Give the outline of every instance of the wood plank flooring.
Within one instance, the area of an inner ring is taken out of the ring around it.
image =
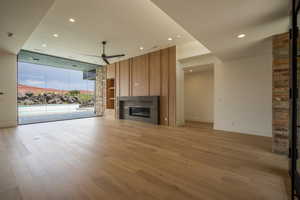
[[[173,128],[126,121],[117,121],[99,118],[84,119],[20,126],[16,128],[0,129],[0,200],[199,200],[216,200],[284,200],[288,199],[286,187],[288,163],[286,158],[271,153],[271,142],[270,138],[215,131],[206,125],[188,125],[187,127]]]

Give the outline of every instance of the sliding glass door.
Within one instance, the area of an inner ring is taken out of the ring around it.
[[[47,113],[47,103],[46,98],[39,94],[46,93],[45,89],[47,86],[46,81],[47,77],[42,68],[36,67],[27,63],[18,63],[18,110],[19,122],[22,123],[24,122],[26,118],[37,116],[41,113]]]
[[[91,117],[95,117],[95,76],[89,76],[95,74],[95,70],[88,69],[89,75],[88,77],[84,66],[78,66],[82,63],[72,64],[70,68],[67,62],[59,62],[63,64],[52,66],[46,65],[40,61],[43,57],[38,55],[35,57],[36,61],[32,59],[32,62],[23,62],[19,59],[18,66],[18,110],[19,124],[25,124],[72,119]],[[45,59],[49,63],[55,65],[59,60],[55,62]]]

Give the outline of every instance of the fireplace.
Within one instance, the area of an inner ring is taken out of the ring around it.
[[[151,109],[150,107],[129,107],[129,115],[131,116],[135,116],[140,117],[149,118],[151,117],[150,113]]]
[[[157,96],[135,96],[137,97],[131,96],[122,97],[118,97],[118,103],[117,108],[119,119],[123,119],[141,121],[155,124],[159,124],[159,97]]]

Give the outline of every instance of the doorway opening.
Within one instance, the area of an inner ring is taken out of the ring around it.
[[[187,126],[198,128],[213,128],[214,114],[214,65],[212,64],[205,65],[188,67],[187,66],[184,70],[184,110],[185,122]]]

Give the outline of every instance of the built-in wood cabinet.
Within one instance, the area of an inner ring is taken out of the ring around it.
[[[106,82],[106,88],[107,86],[106,95],[106,108],[109,109],[114,109],[115,107],[115,79],[107,79]]]
[[[112,64],[107,66],[107,79],[114,79],[115,90],[114,92],[116,100],[120,96],[160,96],[160,124],[170,126],[176,126],[176,47],[172,47],[157,51],[144,55],[132,58]],[[111,102],[109,108],[115,107],[115,118],[117,118],[117,113],[118,106],[115,99],[113,107]]]
[[[148,59],[148,55],[143,55],[141,56],[140,56],[132,58],[131,73],[131,84],[132,96],[148,96],[149,94],[149,70]]]
[[[105,115],[109,117],[114,117],[116,102],[116,86],[117,82],[116,81],[116,63],[105,66],[107,67],[107,73],[106,78],[107,76],[106,83],[106,108]]]

